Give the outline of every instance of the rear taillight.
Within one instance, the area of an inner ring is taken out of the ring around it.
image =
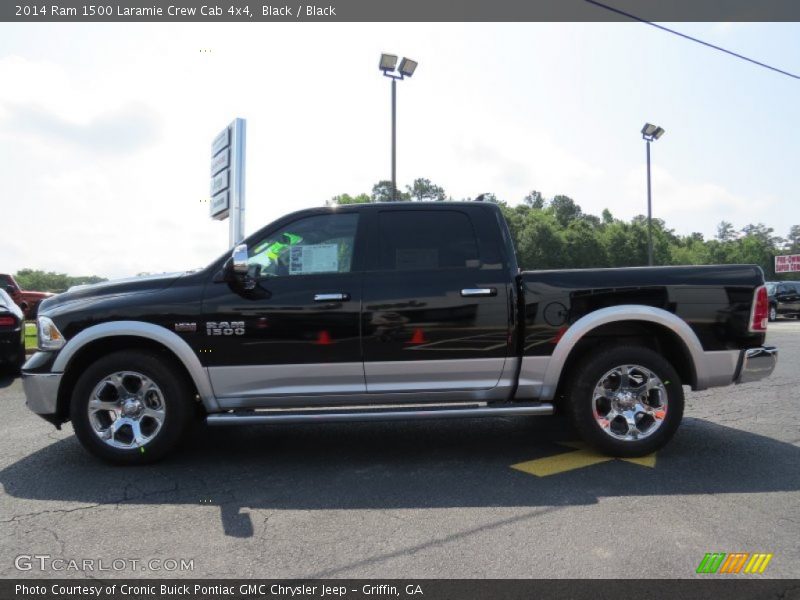
[[[7,327],[15,327],[17,324],[17,319],[12,316],[0,316],[0,327],[6,328]]]
[[[749,326],[748,330],[752,333],[763,333],[767,331],[768,318],[769,314],[769,304],[767,290],[765,286],[761,286],[755,291]]]

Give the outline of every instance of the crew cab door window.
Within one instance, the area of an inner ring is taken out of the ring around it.
[[[257,278],[267,278],[279,276],[292,276],[329,273],[348,273],[352,270],[358,215],[352,214],[330,214],[307,217],[294,222],[253,245],[249,250],[248,264],[252,275]]]
[[[380,267],[381,271],[406,271],[461,268],[475,268],[479,266],[477,239],[469,217],[464,213],[456,211],[432,211],[421,214],[416,211],[387,211],[379,213]]]

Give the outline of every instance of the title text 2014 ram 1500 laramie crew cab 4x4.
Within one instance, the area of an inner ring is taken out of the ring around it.
[[[23,367],[23,381],[29,409],[57,425],[70,419],[81,444],[101,458],[120,463],[142,463],[160,458],[177,444],[199,410],[209,425],[540,415],[566,410],[584,439],[605,453],[622,456],[646,455],[668,442],[682,419],[685,385],[697,390],[756,380],[771,374],[777,359],[777,349],[764,346],[769,304],[760,267],[743,265],[540,271],[519,271],[507,225],[495,204],[447,203],[387,203],[312,209],[288,215],[250,236],[232,251],[198,272],[97,284],[70,291],[44,301],[38,310],[39,350]]]

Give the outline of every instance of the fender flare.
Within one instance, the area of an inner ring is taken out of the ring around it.
[[[146,322],[136,321],[111,321],[89,327],[68,341],[58,354],[51,370],[56,373],[63,373],[72,359],[82,348],[100,339],[121,336],[131,336],[145,338],[159,343],[167,348],[184,366],[195,384],[201,400],[209,412],[219,411],[219,407],[213,392],[207,370],[200,362],[197,356],[188,343],[176,334],[161,326]]]
[[[673,332],[681,340],[689,354],[693,363],[697,380],[697,389],[706,389],[708,376],[704,358],[704,350],[696,334],[686,322],[674,314],[659,308],[640,305],[618,305],[597,310],[583,316],[570,326],[559,341],[548,362],[542,384],[541,399],[545,401],[553,401],[567,359],[574,348],[585,336],[598,327],[609,323],[625,321],[637,321],[653,323],[664,327]]]

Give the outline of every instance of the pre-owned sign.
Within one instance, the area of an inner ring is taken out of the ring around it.
[[[230,143],[230,125],[221,132],[215,137],[212,143],[212,157],[218,153],[223,149],[228,147]]]
[[[229,208],[229,190],[223,190],[223,191],[213,196],[211,200],[211,215],[220,220],[228,216]]]
[[[784,255],[780,256],[775,256],[775,273],[796,272],[800,272],[800,255]]]
[[[212,177],[224,169],[228,169],[229,165],[229,156],[230,152],[229,149],[224,149],[211,159],[211,168],[210,173]]]
[[[223,190],[228,188],[229,182],[229,172],[227,169],[218,173],[212,178],[211,183],[211,194],[214,195]],[[211,216],[214,216],[213,212]]]

